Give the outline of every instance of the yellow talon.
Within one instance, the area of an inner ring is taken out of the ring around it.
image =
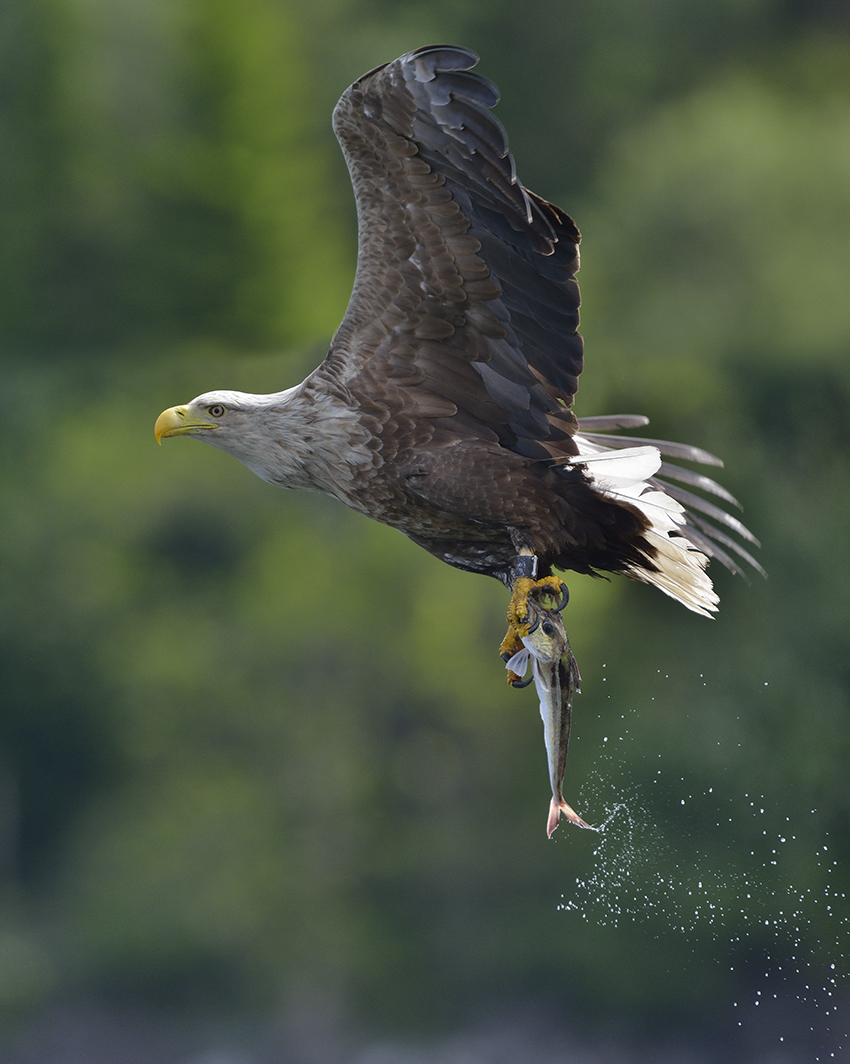
[[[513,583],[512,594],[507,613],[507,619],[510,626],[517,631],[528,623],[528,598],[535,584],[533,579],[525,577],[517,577]]]
[[[528,606],[529,599],[550,598],[555,600],[551,607],[546,607],[541,604],[541,608],[556,608],[558,603],[562,601],[565,591],[564,583],[557,577],[553,575],[536,580],[526,577],[517,577],[513,584],[512,595],[507,612],[508,630],[499,648],[499,654],[506,662],[516,653],[523,649],[522,637],[528,635],[531,622]],[[519,677],[509,671],[508,682],[513,685]]]
[[[557,577],[553,575],[536,580],[524,577],[518,578],[514,581],[511,600],[508,608],[507,619],[510,626],[518,630],[523,626],[528,624],[528,600],[533,594],[536,599],[539,595],[552,597],[559,603],[563,593],[563,582]],[[519,634],[527,634],[525,631]]]
[[[504,661],[508,661],[512,656],[524,648],[520,638],[520,634],[515,627],[510,626],[499,648],[498,652]]]

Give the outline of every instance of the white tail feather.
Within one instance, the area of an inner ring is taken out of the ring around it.
[[[595,490],[608,497],[619,500],[639,510],[651,522],[645,538],[656,550],[652,560],[657,572],[635,565],[624,572],[634,579],[652,584],[698,614],[709,617],[717,610],[719,599],[705,570],[709,557],[693,547],[679,531],[685,523],[684,507],[656,485],[647,482],[659,471],[662,460],[660,450],[650,445],[611,450],[605,449],[577,434],[574,438],[579,447],[579,455],[571,461],[585,467]]]

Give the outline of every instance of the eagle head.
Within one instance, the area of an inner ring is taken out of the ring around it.
[[[184,435],[196,436],[211,444],[224,450],[230,450],[228,443],[242,437],[245,433],[254,413],[252,401],[255,397],[242,393],[225,391],[203,393],[186,404],[172,407],[163,411],[156,420],[154,428],[155,438],[160,445],[163,438]]]

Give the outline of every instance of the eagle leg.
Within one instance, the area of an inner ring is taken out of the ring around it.
[[[535,580],[537,557],[523,552],[517,559],[517,573],[512,586],[512,595],[507,612],[508,630],[499,648],[499,654],[506,662],[523,648],[522,638],[532,633],[540,620],[531,625],[528,604],[530,597],[537,601],[541,598],[555,600],[551,606],[543,607],[559,611],[563,610],[569,599],[569,592],[563,581],[552,575]],[[527,686],[518,675],[509,670],[507,680],[512,687]]]

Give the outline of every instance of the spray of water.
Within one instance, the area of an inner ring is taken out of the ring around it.
[[[850,1032],[840,1027],[850,1016],[850,912],[845,894],[835,883],[838,867],[828,836],[818,828],[817,809],[803,810],[786,817],[763,796],[730,791],[725,787],[692,788],[681,774],[671,781],[659,766],[648,785],[630,777],[630,727],[623,713],[614,734],[604,737],[602,749],[580,792],[577,807],[596,820],[592,870],[562,895],[559,910],[602,927],[657,919],[665,928],[686,937],[714,941],[713,961],[735,971],[736,965],[762,963],[765,990],[754,990],[752,999],[733,1002],[730,1023],[741,1027],[746,1010],[774,1006],[769,1027],[779,1062],[797,1058],[781,1055],[807,1013],[816,1062],[850,1058]],[[781,880],[783,850],[790,846],[808,848],[811,866],[818,868],[816,887]],[[734,829],[753,839],[745,865],[730,841]],[[791,995],[797,1004],[784,1022],[780,999]],[[649,808],[662,811],[666,827],[662,829]],[[685,839],[688,851],[680,853],[671,838]],[[659,783],[661,794],[646,794]]]

